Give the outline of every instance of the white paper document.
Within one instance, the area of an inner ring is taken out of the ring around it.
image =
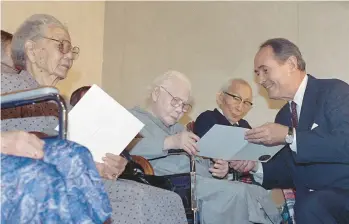
[[[250,160],[255,161],[266,162],[271,159],[274,155],[284,147],[284,145],[275,146],[269,147],[262,145],[250,143],[244,139],[245,133],[248,129],[238,127],[221,125],[215,124],[198,142],[199,156],[207,157],[216,159],[231,160]]]
[[[111,153],[119,155],[140,131],[143,128],[144,124],[140,121],[110,96],[99,87],[97,85],[93,85],[89,90],[68,114],[68,132],[67,139],[76,142],[88,148],[91,152],[95,161],[101,162],[106,153]]]

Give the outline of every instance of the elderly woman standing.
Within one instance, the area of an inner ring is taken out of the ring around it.
[[[68,70],[72,67],[73,60],[77,58],[79,51],[78,47],[72,47],[69,34],[66,28],[54,17],[47,15],[33,15],[24,22],[14,34],[12,45],[12,55],[15,66],[24,69],[19,75],[14,76],[3,74],[1,82],[3,92],[10,92],[18,90],[35,88],[41,86],[55,86],[57,82],[66,78]],[[112,219],[115,223],[162,223],[175,224],[186,223],[185,213],[180,197],[174,193],[160,189],[130,181],[124,180],[119,180],[115,181],[125,168],[127,161],[122,157],[108,153],[104,159],[104,163],[96,163],[97,169],[100,175],[104,178],[104,187],[108,192],[113,210]],[[48,104],[40,104],[29,108],[25,108],[20,111],[21,116],[25,115],[31,117],[18,119],[13,116],[2,126],[6,130],[44,131],[48,129],[52,129],[57,126],[57,121],[55,117],[46,117],[56,113],[54,105]],[[59,152],[68,150],[69,144],[64,146],[58,145],[54,145],[60,149],[50,154],[56,165],[57,169],[61,169],[58,164],[68,164],[69,161],[59,160],[60,157]],[[84,164],[80,163],[74,163],[71,167],[79,171]],[[19,160],[19,158],[12,157],[7,161]],[[2,165],[2,171],[11,171]],[[91,167],[95,167],[95,164],[88,163]],[[99,200],[98,205],[104,201]],[[45,152],[44,159],[47,154],[45,148]],[[21,173],[19,170],[18,174],[20,177]],[[105,203],[107,209],[109,204]],[[69,152],[74,152],[74,148]],[[62,158],[70,159],[66,156]],[[52,144],[47,141],[46,144]],[[51,159],[46,161],[50,163]],[[85,181],[83,183],[90,183]]]

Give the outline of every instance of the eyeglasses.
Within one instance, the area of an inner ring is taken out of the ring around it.
[[[76,60],[78,58],[80,50],[79,47],[75,46],[73,47],[70,41],[66,40],[59,40],[51,38],[45,37],[42,38],[58,42],[59,44],[58,48],[62,54],[66,54],[70,52],[71,51],[73,55],[73,60]]]
[[[172,97],[171,104],[172,106],[176,108],[182,106],[182,111],[185,113],[190,111],[192,107],[190,104],[187,104],[183,102],[183,100],[177,97],[174,97],[169,91],[164,88],[165,87],[159,86]]]
[[[229,92],[222,92],[225,94],[231,97],[233,97],[231,98],[235,101],[233,102],[239,104],[243,103],[243,106],[246,108],[251,108],[253,105],[253,103],[249,101],[243,100],[240,96],[228,93]]]

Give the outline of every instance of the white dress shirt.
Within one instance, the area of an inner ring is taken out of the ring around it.
[[[295,95],[293,100],[296,104],[297,115],[298,119],[299,120],[304,96],[308,80],[308,76],[306,75],[303,79]],[[254,175],[255,181],[259,182],[261,185],[263,181],[263,167],[260,161],[257,165],[259,167],[258,168],[256,172],[250,172]],[[290,149],[295,152],[297,153],[297,147],[296,134],[296,130],[294,127],[293,134],[294,132],[294,137],[292,143],[291,145],[290,143]],[[287,102],[289,103],[291,113],[292,113],[291,108],[291,103],[292,101]]]

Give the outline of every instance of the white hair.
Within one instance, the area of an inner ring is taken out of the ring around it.
[[[25,20],[16,31],[13,35],[12,46],[12,58],[15,66],[20,68],[25,69],[26,65],[25,43],[29,40],[34,41],[41,38],[44,34],[45,30],[49,25],[53,25],[62,29],[67,30],[65,26],[58,20],[54,17],[50,15],[44,14],[34,14]]]
[[[237,83],[245,85],[251,88],[252,89],[250,85],[246,80],[239,78],[232,78],[234,79],[230,79],[225,82],[220,89],[220,92],[228,92],[230,87],[235,83]]]
[[[147,99],[146,98],[147,104],[150,102],[151,102],[151,95],[155,89],[161,86],[166,87],[167,87],[172,84],[173,81],[176,80],[180,80],[188,89],[189,87],[190,93],[191,93],[191,83],[188,77],[184,74],[180,72],[172,70],[170,70],[159,76],[155,78],[151,84],[147,89],[148,90]],[[190,101],[191,99],[191,94],[190,95]]]

